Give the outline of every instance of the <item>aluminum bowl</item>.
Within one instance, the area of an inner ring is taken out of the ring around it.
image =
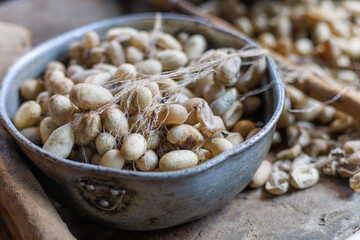
[[[261,163],[270,147],[275,127],[283,108],[284,102],[284,92],[282,82],[277,72],[275,64],[271,59],[267,57],[268,71],[264,83],[272,81],[274,86],[263,95],[265,102],[263,106],[266,124],[254,137],[202,164],[188,169],[170,172],[137,172],[126,170],[119,170],[93,165],[81,163],[57,157],[45,151],[28,140],[16,129],[11,120],[14,116],[19,106],[19,88],[25,79],[34,78],[43,73],[48,62],[56,59],[61,61],[65,59],[68,46],[73,40],[80,40],[87,31],[96,30],[103,37],[107,29],[116,26],[130,26],[138,29],[151,30],[154,24],[154,14],[134,14],[101,21],[82,27],[61,35],[42,44],[23,57],[13,66],[9,70],[1,85],[0,94],[0,112],[2,124],[9,134],[13,137],[24,152],[46,177],[40,180],[47,191],[56,198],[78,212],[106,225],[131,230],[150,230],[170,227],[202,217],[224,205],[246,187],[254,173]],[[209,40],[212,47],[232,47],[239,48],[247,44],[255,44],[249,39],[245,37],[214,26],[203,20],[188,16],[173,14],[163,14],[163,27],[165,32],[176,33],[182,30],[189,32],[202,34]]]

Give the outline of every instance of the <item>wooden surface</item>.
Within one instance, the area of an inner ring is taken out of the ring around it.
[[[3,210],[0,210],[0,239],[4,240],[11,239],[12,239],[11,234],[6,225],[4,221],[5,221],[4,218],[5,212],[6,214],[5,209],[1,209]]]
[[[339,239],[343,239],[359,229],[360,223],[359,194],[355,194],[349,189],[347,179],[323,178],[319,184],[310,189],[292,192],[280,197],[272,197],[260,189],[256,190],[246,190],[224,207],[204,218],[169,229],[149,232],[132,232],[108,228],[79,217],[63,207],[55,201],[53,203],[74,236],[79,239],[204,239]],[[57,34],[78,26],[100,19],[117,15],[121,13],[120,8],[125,6],[114,1],[80,0],[75,1],[69,0],[58,1],[54,0],[35,0],[31,1],[19,0],[0,7],[0,21],[4,20],[23,24],[29,27],[34,33],[35,44],[43,41]],[[28,165],[32,164],[20,152],[20,150],[4,132],[0,127],[0,139],[1,147],[0,154],[14,153],[13,156],[18,156],[16,160],[25,161]],[[5,229],[4,224],[0,218],[0,239],[10,239],[10,234]],[[40,15],[46,12],[46,18],[39,21],[40,16],[35,17],[31,13],[36,12]],[[5,211],[0,209],[5,219],[9,219]],[[144,6],[140,3],[135,11]],[[70,14],[74,19],[70,21]]]
[[[0,21],[0,78],[5,74],[8,68],[13,62],[25,53],[30,50],[31,46],[31,32],[26,28],[16,24],[5,23]]]
[[[7,225],[10,229],[11,233],[16,235],[16,239],[48,239],[69,240],[74,239],[68,229],[66,224],[62,220],[51,203],[40,185],[26,164],[26,158],[14,142],[1,128],[0,133],[0,188],[1,190],[0,203],[3,215],[8,224]]]
[[[119,1],[107,0],[63,0],[59,1],[55,0],[33,0],[29,1],[25,0],[19,0],[15,1],[9,1],[0,6],[0,21],[5,21],[19,24],[29,28],[33,34],[33,44],[36,45],[46,40],[59,34],[70,30],[76,27],[107,18],[118,16],[121,12],[119,7]]]

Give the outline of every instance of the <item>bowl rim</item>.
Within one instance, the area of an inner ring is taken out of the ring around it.
[[[11,86],[11,82],[16,76],[18,71],[22,69],[24,64],[28,63],[34,58],[44,53],[47,49],[60,44],[65,41],[73,39],[76,36],[80,36],[90,30],[102,28],[108,28],[117,24],[126,24],[126,22],[130,22],[146,20],[153,20],[156,13],[138,13],[136,14],[130,14],[98,21],[72,30],[50,39],[37,46],[14,63],[8,70],[0,86],[0,121],[7,132],[18,142],[21,142],[30,150],[39,152],[47,161],[51,160],[58,164],[74,168],[80,168],[115,175],[127,177],[134,177],[144,179],[164,179],[182,177],[199,173],[205,171],[218,165],[227,160],[229,156],[242,153],[252,146],[257,143],[269,133],[277,122],[283,109],[285,98],[284,87],[276,66],[273,60],[268,56],[266,57],[269,65],[269,74],[272,78],[273,86],[275,89],[275,110],[271,117],[258,133],[248,140],[221,154],[199,165],[189,168],[180,170],[164,172],[151,172],[133,171],[122,169],[113,169],[97,165],[82,163],[62,158],[55,156],[36,145],[22,135],[16,128],[9,117],[6,111],[6,99],[8,90]],[[245,36],[217,26],[201,18],[186,15],[169,13],[161,13],[162,18],[166,20],[194,22],[227,34],[244,40],[250,44],[257,46],[254,42]]]

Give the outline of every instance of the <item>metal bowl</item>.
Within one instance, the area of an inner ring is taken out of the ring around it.
[[[264,94],[264,109],[266,125],[254,137],[202,164],[188,169],[170,172],[137,172],[126,170],[119,170],[67,160],[52,155],[37,146],[20,134],[11,121],[19,106],[19,86],[27,79],[36,77],[43,73],[47,63],[52,60],[65,60],[68,45],[75,40],[80,40],[87,31],[93,30],[104,36],[107,29],[116,26],[129,26],[139,29],[150,30],[154,24],[154,14],[136,14],[100,21],[74,30],[50,40],[37,47],[12,66],[3,81],[0,91],[0,113],[3,126],[37,167],[43,172],[46,178],[41,181],[48,192],[80,213],[109,226],[133,230],[150,230],[170,227],[202,217],[217,209],[225,204],[246,187],[254,173],[264,158],[270,146],[277,121],[282,111],[284,103],[284,92],[282,83],[273,61],[268,57],[268,71],[264,83],[272,81],[274,86]],[[163,27],[166,32],[175,33],[182,31],[202,34],[209,40],[212,47],[231,47],[240,48],[247,44],[255,44],[245,37],[214,26],[203,20],[188,16],[173,14],[163,14]]]

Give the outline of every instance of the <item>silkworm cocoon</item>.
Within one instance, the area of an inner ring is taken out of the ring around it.
[[[303,189],[308,188],[316,184],[319,180],[319,173],[317,169],[313,166],[308,164],[304,164],[298,166],[291,170],[290,175],[291,176],[290,180],[290,184],[294,187],[298,189]]]
[[[242,103],[244,107],[244,113],[248,115],[255,113],[259,108],[261,106],[262,102],[260,98],[256,96],[252,96],[245,98],[242,102]]]
[[[140,134],[135,133],[127,136],[125,138],[121,147],[121,151],[126,160],[131,161],[135,161],[139,159],[145,152],[147,148],[147,143],[145,138]]]
[[[153,59],[149,59],[144,61],[138,62],[134,65],[138,72],[142,74],[149,75],[153,75],[162,72],[163,68],[162,64],[157,60]]]
[[[164,97],[169,96],[172,94],[178,93],[181,90],[179,85],[173,80],[169,78],[165,78],[157,82],[159,86],[159,88],[163,93],[164,91]]]
[[[145,135],[146,137],[148,149],[153,150],[157,148],[160,143],[160,137],[159,133],[146,133]]]
[[[140,110],[144,109],[151,104],[152,100],[152,94],[150,90],[146,87],[142,86],[138,86],[135,91],[132,101],[130,105],[129,112],[130,114],[134,114]]]
[[[157,44],[160,47],[164,49],[171,49],[178,50],[182,50],[182,46],[178,40],[173,36],[171,34],[165,33],[160,33],[156,40]]]
[[[272,33],[266,32],[262,33],[258,36],[258,42],[263,46],[270,48],[275,48],[276,46],[276,40],[275,36]]]
[[[199,130],[205,137],[215,137],[220,135],[225,129],[225,127],[223,121],[220,117],[216,116],[213,116],[206,124],[206,125],[200,127]]]
[[[244,141],[244,139],[241,135],[240,133],[235,132],[231,132],[224,138],[227,140],[231,142],[234,146],[238,145]]]
[[[118,108],[114,107],[113,107],[104,111],[101,115],[101,117],[103,121],[104,126],[107,132],[111,133],[114,137],[122,137],[128,135],[129,129],[129,124],[124,113]]]
[[[239,132],[243,138],[246,138],[249,132],[255,128],[255,124],[252,121],[248,120],[239,120],[231,130],[233,132]]]
[[[135,64],[139,62],[143,61],[144,57],[144,55],[140,50],[135,47],[131,46],[129,46],[129,47],[125,49],[126,60],[128,63]]]
[[[206,62],[217,59],[221,59],[227,56],[228,54],[225,52],[221,50],[217,50],[211,49],[207,51],[200,57],[199,62]]]
[[[98,136],[102,128],[102,124],[100,115],[95,112],[88,112],[84,114],[83,114],[77,122],[76,122],[74,127],[75,137],[76,144],[83,145],[87,145]]]
[[[190,100],[188,99],[190,98],[185,95],[181,93],[177,95],[177,98],[176,103],[182,105],[184,105],[187,100]]]
[[[99,154],[103,155],[108,151],[116,147],[116,141],[114,137],[111,134],[107,133],[100,133],[96,138],[95,140],[96,148],[99,153]]]
[[[71,74],[71,79],[75,84],[84,83],[85,83],[87,79],[92,76],[98,74],[102,73],[105,71],[98,69],[88,69],[86,70],[77,72],[72,75]]]
[[[205,102],[198,104],[197,108],[196,106],[197,116],[200,124],[199,131],[206,137],[215,137],[220,135],[223,130],[225,130],[225,127],[222,119],[218,116],[214,116],[209,106],[206,102]]]
[[[229,110],[235,101],[237,96],[237,92],[235,88],[231,88],[233,89],[228,90],[225,94],[220,97],[212,102],[210,105],[214,115],[222,116],[224,114]]]
[[[331,122],[329,129],[331,133],[335,133],[337,134],[345,132],[352,124],[353,123],[353,119],[351,116],[348,116],[344,117],[338,118]]]
[[[201,56],[201,54],[205,51],[207,46],[207,42],[205,38],[202,35],[198,34],[194,34],[187,40],[184,47],[184,51],[190,59],[195,59]]]
[[[352,176],[349,180],[349,184],[350,188],[354,190],[355,192],[359,192],[360,190],[360,173],[356,173],[356,174]]]
[[[313,49],[313,44],[311,40],[307,38],[299,38],[301,39],[297,39],[295,43],[295,50],[298,54],[303,56],[311,54],[311,53]]]
[[[90,163],[95,165],[99,165],[100,162],[103,156],[98,153],[96,153],[96,155],[95,153],[91,159]]]
[[[165,155],[165,154],[175,150],[178,150],[178,147],[174,145],[167,141],[162,141],[164,142],[160,143],[157,149],[158,156],[161,157]]]
[[[96,47],[100,45],[100,38],[98,34],[94,31],[90,31],[85,34],[83,39],[84,47],[87,48],[91,48]]]
[[[15,127],[19,130],[21,130],[25,128],[31,127],[38,123],[40,121],[41,111],[41,106],[36,102],[31,100],[31,101],[24,102],[20,107],[15,115],[14,119],[14,123]]]
[[[23,83],[20,88],[20,92],[23,97],[27,100],[35,100],[37,96],[40,92],[44,91],[44,84],[41,80],[35,79],[30,79],[23,82]]]
[[[197,117],[197,112],[196,108],[200,103],[204,103],[205,101],[205,100],[201,98],[195,97],[196,98],[191,98],[184,103],[183,105],[186,109],[188,111],[189,115],[187,119],[186,123],[190,125],[194,125],[198,123],[199,121]]]
[[[98,107],[113,100],[113,95],[106,89],[100,86],[95,85],[87,83],[80,83],[73,87],[70,93],[70,98],[73,103],[78,107],[81,109],[90,109]]]
[[[48,74],[55,70],[59,70],[61,72],[65,73],[66,69],[65,65],[62,63],[58,61],[52,61],[48,63],[45,71],[45,78],[46,78]]]
[[[222,118],[225,125],[226,129],[228,129],[232,128],[241,117],[242,117],[244,110],[243,104],[240,102],[234,102],[232,105],[225,114],[222,115]]]
[[[261,58],[261,59],[249,67],[244,74],[242,74],[239,80],[235,85],[238,90],[242,93],[252,90],[258,86],[260,82],[264,77],[266,73],[267,67],[267,63],[265,58]]]
[[[210,104],[211,103],[215,100],[219,98],[225,94],[226,93],[226,89],[223,85],[211,84],[213,85],[209,85],[205,86],[203,93],[203,96],[206,101]]]
[[[69,118],[72,114],[74,110],[71,102],[69,98],[62,95],[56,95],[52,96],[49,100],[48,106],[49,110],[49,114],[55,123],[59,126],[61,126],[68,122]]]
[[[69,66],[67,70],[66,74],[69,78],[73,78],[71,77],[74,76],[74,75],[83,73],[85,71],[84,67],[81,66],[76,64],[73,64]]]
[[[219,83],[225,86],[231,86],[235,84],[238,80],[240,74],[241,58],[237,56],[234,57],[230,58],[225,62],[225,63],[218,67],[215,76]]]
[[[212,158],[213,156],[211,152],[203,148],[201,148],[201,150],[200,148],[196,154],[198,158],[199,162],[200,163],[204,162]]]
[[[186,108],[179,104],[171,104],[163,107],[159,113],[158,117],[159,119],[159,124],[167,125],[170,124],[180,124],[184,123],[187,119],[188,113],[186,109]]]
[[[145,31],[138,31],[138,33],[132,36],[131,36],[130,40],[130,44],[135,47],[141,50],[142,51],[148,51],[149,49],[149,43],[151,39],[150,39],[151,37],[149,33]]]
[[[44,91],[40,93],[39,93],[36,98],[36,102],[39,103],[39,104],[41,108],[41,114],[46,115],[48,112],[48,103],[51,96],[50,92]]]
[[[196,154],[191,151],[187,150],[177,150],[166,153],[164,156],[162,156],[159,162],[159,167],[161,171],[172,171],[179,170],[195,166],[198,164],[198,158]]]
[[[136,35],[139,32],[135,29],[130,27],[116,27],[108,30],[106,34],[106,38],[109,42],[110,41],[117,38],[123,40],[121,39],[127,40]]]
[[[101,86],[106,84],[106,82],[110,80],[112,75],[108,72],[99,72],[101,73],[94,74],[85,78],[84,82],[87,83],[88,83]]]
[[[53,94],[60,94],[64,95],[68,94],[71,90],[73,88],[74,84],[72,80],[68,78],[66,78],[64,72],[61,71],[57,69],[56,69],[49,73],[48,73],[46,78],[45,79],[45,89]]]
[[[158,165],[159,160],[157,155],[154,151],[150,150],[147,150],[144,154],[144,155],[140,157],[140,159],[135,162],[137,167],[138,168],[142,171],[151,171],[157,167]]]
[[[228,140],[224,138],[219,138],[212,141],[211,150],[212,154],[215,156],[216,156],[234,147],[234,145]]]
[[[253,33],[253,27],[252,23],[248,17],[242,16],[244,17],[240,17],[235,20],[235,24],[241,31],[242,32],[249,36],[251,36]]]
[[[176,37],[179,42],[183,45],[187,42],[190,37],[191,36],[187,33],[185,32],[181,32],[177,34]]]
[[[75,138],[74,136],[74,132],[71,125],[69,124],[68,124],[58,128],[54,131],[52,133],[46,142],[43,147],[43,149],[59,157],[66,158],[68,157],[73,147]]]
[[[253,176],[251,181],[249,185],[250,185],[251,188],[257,188],[263,186],[270,176],[271,172],[271,162],[265,159],[257,170]]]
[[[166,137],[169,142],[180,147],[182,149],[186,149],[190,150],[195,147],[201,144],[204,140],[204,139],[200,132],[195,128],[189,125],[185,124],[181,124],[173,127],[169,130]]]
[[[52,133],[53,131],[59,127],[53,120],[51,117],[47,117],[43,119],[40,124],[40,129],[39,129],[41,138],[43,145],[47,141],[49,137]]]
[[[126,63],[124,64],[123,64],[118,68],[113,76],[114,79],[118,79],[124,81],[124,80],[128,80],[135,79],[137,74],[137,71],[134,65]]]
[[[300,144],[297,144],[291,148],[287,149],[281,151],[276,154],[277,159],[292,159],[296,157],[301,154],[302,150],[302,148]]]
[[[120,66],[120,65],[125,63],[125,54],[121,44],[116,40],[112,40],[109,44],[108,51],[112,64],[116,66]]]
[[[335,116],[336,109],[333,107],[325,105],[326,106],[323,106],[322,110],[319,115],[318,118],[319,122],[323,124],[327,124],[333,120]]]
[[[248,133],[248,134],[245,140],[247,140],[256,135],[261,129],[262,128],[256,128],[252,130]]]
[[[268,180],[266,181],[265,188],[268,192],[274,195],[281,195],[287,192],[289,188],[289,176],[286,172],[278,170],[273,172],[272,172]]]
[[[316,100],[310,98],[306,100],[302,105],[298,106],[299,109],[303,109],[305,110],[304,112],[294,113],[295,116],[297,120],[304,121],[308,121],[310,122],[316,119],[320,114],[323,108],[323,104],[320,102]]]
[[[314,29],[312,33],[312,37],[317,44],[325,41],[329,39],[331,36],[332,35],[331,32],[329,24],[325,22],[319,22],[315,24]]]
[[[160,91],[159,85],[155,82],[151,82],[145,85],[145,87],[149,89],[151,92],[151,93],[153,100],[154,101],[158,102],[162,100],[163,98],[162,93]]]
[[[212,72],[210,72],[210,73],[194,82],[189,84],[188,87],[195,95],[200,97],[203,96],[204,91],[207,86],[214,85],[215,83],[214,77],[214,73]]]
[[[107,151],[102,157],[99,163],[100,167],[101,166],[118,169],[122,169],[122,168],[124,165],[125,161],[124,157],[120,151],[116,149],[112,149],[112,150]]]
[[[185,53],[181,51],[177,50],[163,50],[165,51],[160,51],[156,53],[156,59],[160,61],[164,70],[171,70],[176,69],[180,67],[182,67],[186,65],[188,61],[188,59]]]
[[[41,140],[39,127],[28,127],[30,128],[26,128],[20,131],[20,133],[33,143],[38,146],[42,145],[42,141]]]
[[[347,154],[348,153],[360,152],[360,140],[350,140],[352,141],[348,141],[344,143],[343,148]]]

